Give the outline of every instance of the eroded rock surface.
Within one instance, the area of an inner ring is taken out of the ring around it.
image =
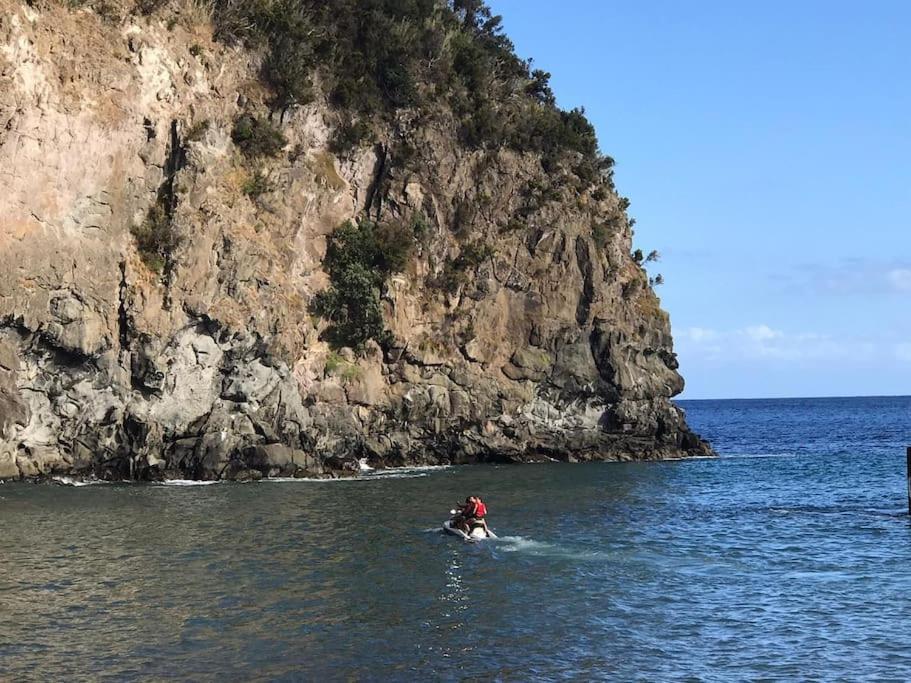
[[[353,472],[362,458],[375,465],[496,461],[658,458],[708,453],[669,399],[682,389],[668,323],[642,269],[630,258],[631,230],[616,194],[575,189],[557,169],[546,175],[534,155],[464,150],[447,115],[404,115],[380,140],[338,158],[327,145],[337,117],[325,101],[270,113],[253,54],[214,42],[206,24],[168,26],[150,17],[107,21],[89,9],[74,11],[56,3],[0,3],[0,479],[74,472],[112,478],[293,476]],[[308,303],[329,282],[322,266],[327,237],[341,222],[365,214],[378,221],[424,218],[428,227],[408,268],[388,281],[382,304],[393,341],[384,350],[371,341],[363,353],[331,349],[319,337],[326,323],[310,315]],[[242,191],[252,169],[231,140],[233,121],[246,110],[270,116],[289,141],[280,156],[260,163],[270,188],[254,199]],[[131,229],[142,222],[165,191],[179,240],[168,263],[158,273],[141,259]],[[488,244],[493,253],[453,292],[434,284],[468,240]],[[407,160],[396,160],[404,140],[411,151]],[[594,225],[610,227],[595,241]]]

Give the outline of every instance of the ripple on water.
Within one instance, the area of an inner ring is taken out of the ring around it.
[[[911,526],[903,511],[905,492],[903,445],[863,438],[862,427],[889,419],[907,421],[911,402],[899,407],[839,404],[835,421],[823,425],[825,406],[810,404],[812,419],[791,404],[687,407],[690,420],[714,435],[716,447],[757,454],[791,452],[793,456],[604,465],[460,468],[398,472],[371,471],[356,479],[262,485],[68,486],[4,485],[0,505],[0,658],[4,676],[14,680],[97,679],[425,679],[802,680],[911,679],[911,635],[906,627],[911,580]],[[469,544],[437,531],[452,504],[475,491],[486,497],[499,541]],[[823,431],[842,441],[824,446]]]

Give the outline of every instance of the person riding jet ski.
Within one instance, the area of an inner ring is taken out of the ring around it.
[[[485,538],[498,538],[489,528],[486,521],[487,508],[485,503],[477,496],[468,496],[463,504],[457,504],[456,508],[450,511],[452,517],[443,524],[443,530],[453,535],[460,536],[467,541],[474,541]]]
[[[479,496],[473,496],[474,505],[471,516],[467,520],[469,527],[481,526],[489,537],[490,533],[486,520],[487,509],[486,505]]]
[[[466,523],[467,520],[473,510],[474,504],[473,506],[472,496],[468,496],[465,500],[464,504],[456,504],[453,516],[450,521],[452,527],[463,530],[467,534],[469,529]]]
[[[486,505],[479,496],[468,496],[464,505],[457,506],[458,511],[456,515],[453,519],[453,524],[467,534],[470,534],[472,529],[476,527],[482,527],[489,536],[489,531],[485,517],[487,513]]]

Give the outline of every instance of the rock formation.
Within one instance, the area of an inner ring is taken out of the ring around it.
[[[370,141],[336,154],[329,143],[343,120],[324,94],[305,105],[270,107],[272,92],[259,76],[262,55],[238,45],[216,41],[206,14],[169,19],[163,14],[106,16],[97,4],[0,1],[0,479],[70,473],[112,478],[247,477],[355,471],[359,459],[380,466],[498,461],[660,458],[710,453],[669,399],[682,390],[668,322],[641,266],[630,256],[632,235],[622,199],[604,183],[580,188],[563,165],[544,170],[538,155],[508,149],[473,149],[461,144],[452,112],[403,110]],[[386,280],[380,301],[388,337],[353,348],[329,347],[326,321],[312,313],[312,298],[330,284],[323,266],[329,236],[346,220],[421,224],[408,264]],[[281,132],[280,152],[254,161],[237,144],[236,123],[241,116],[260,117]],[[169,243],[157,254],[143,253],[141,226],[167,221]],[[469,248],[481,253],[477,261],[458,260]]]

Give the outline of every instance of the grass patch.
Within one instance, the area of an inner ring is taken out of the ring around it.
[[[352,382],[360,379],[362,372],[360,367],[355,363],[349,361],[333,350],[327,356],[324,371],[327,376],[336,376],[346,383]]]
[[[659,299],[650,288],[641,286],[636,290],[641,292],[641,295],[636,298],[635,306],[642,318],[646,319],[653,318],[665,321],[669,318],[668,313],[661,309]]]
[[[336,169],[334,159],[331,154],[321,151],[314,155],[312,167],[317,178],[324,183],[331,189],[335,191],[341,191],[346,187],[346,183],[339,175]]]
[[[595,245],[599,251],[603,251],[606,247],[608,245],[611,233],[611,226],[606,223],[600,222],[593,225],[592,230],[592,237]]]

